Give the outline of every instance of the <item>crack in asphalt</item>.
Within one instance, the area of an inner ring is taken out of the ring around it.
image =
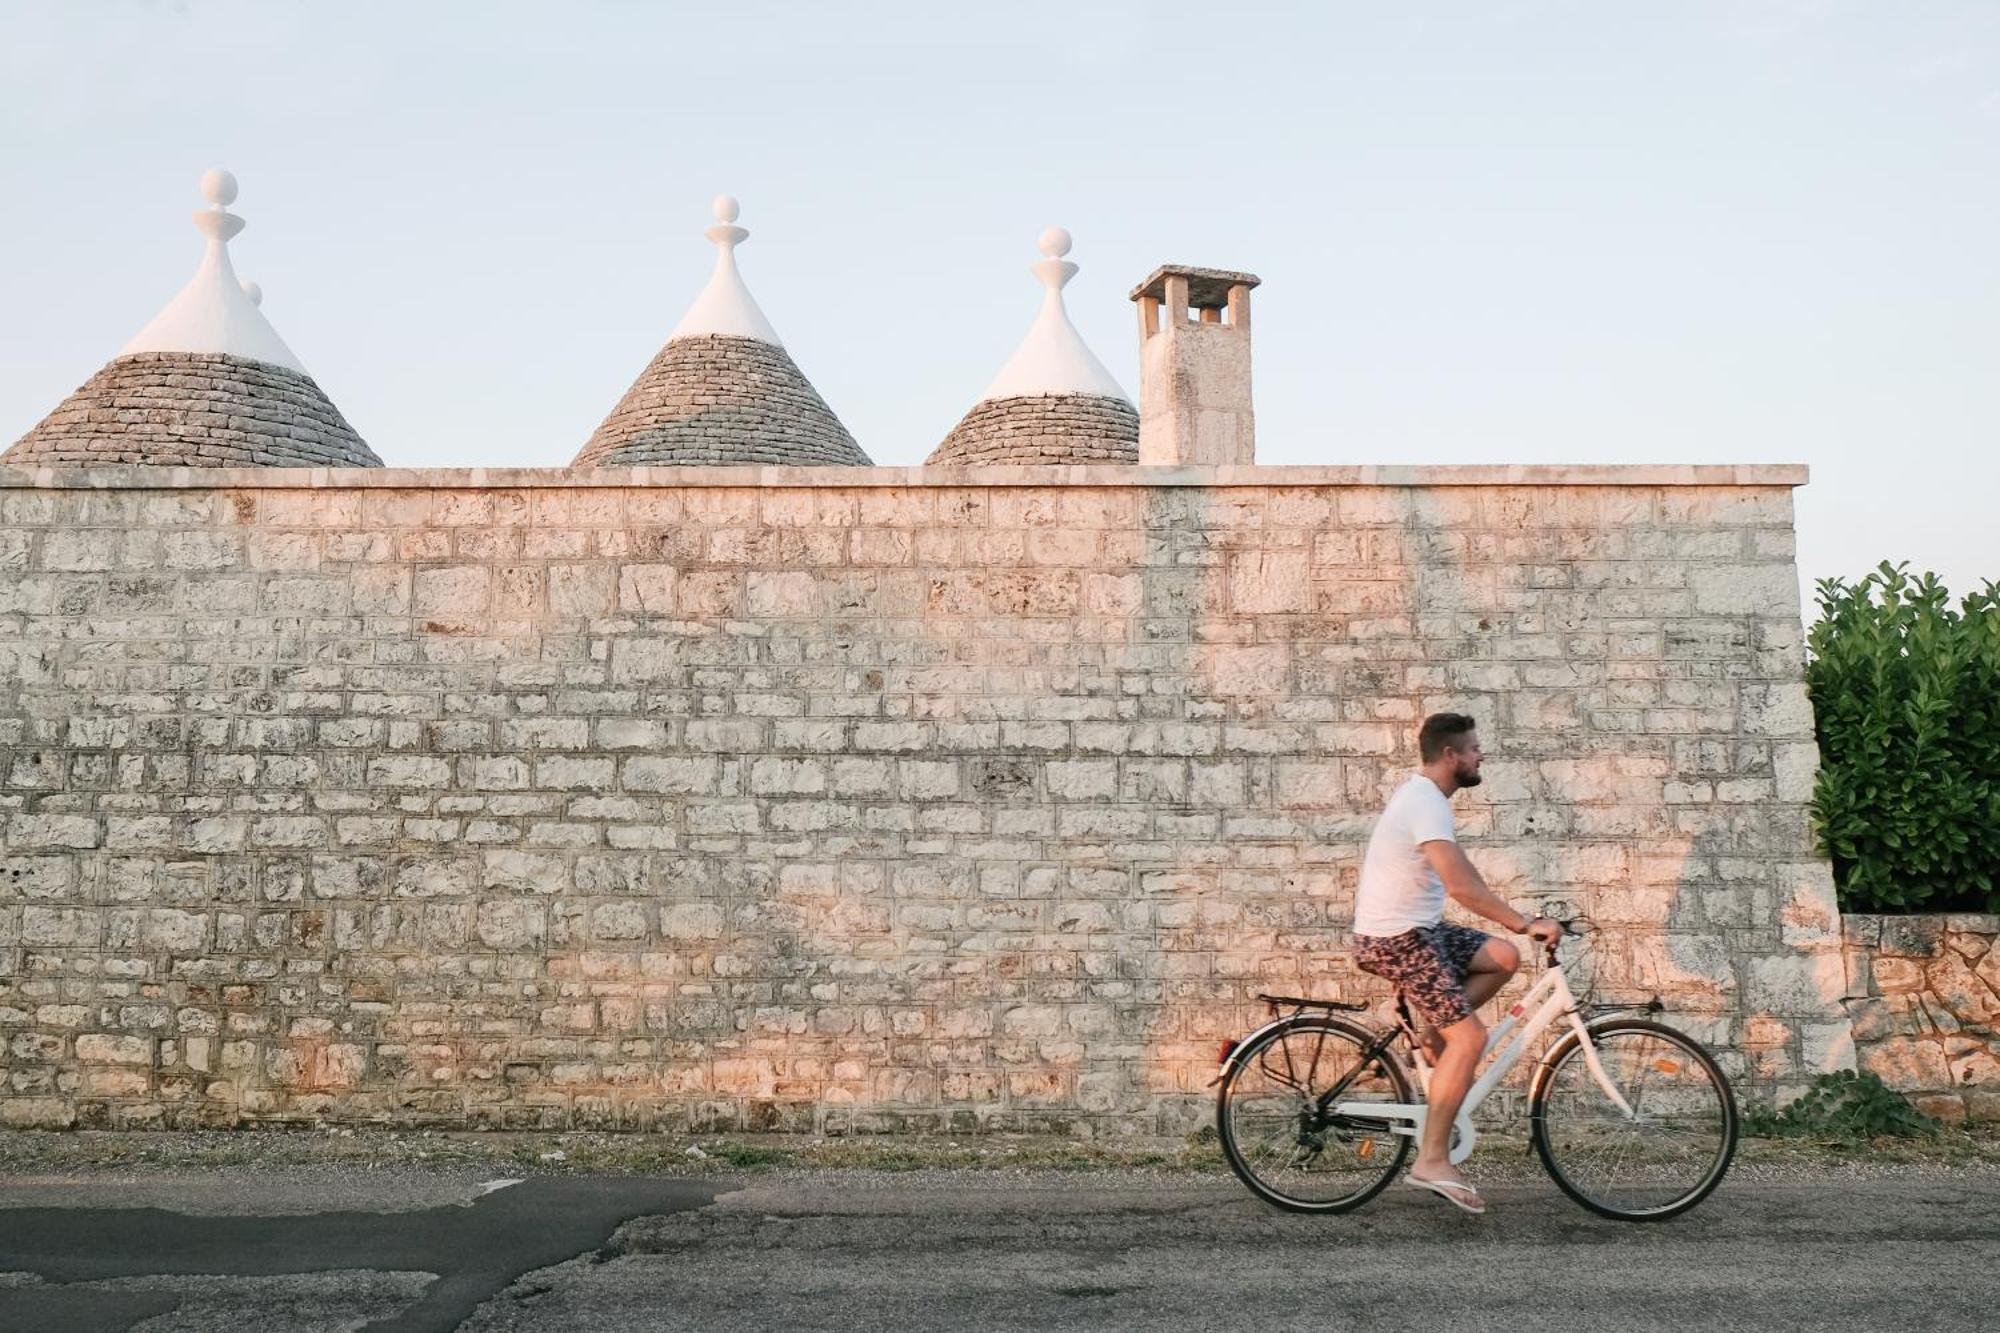
[[[601,1250],[621,1225],[637,1216],[674,1214],[707,1206],[723,1188],[719,1183],[624,1177],[538,1177],[458,1202],[407,1212],[348,1211],[284,1216],[192,1216],[155,1208],[29,1208],[0,1210],[0,1272],[30,1272],[44,1280],[40,1284],[0,1288],[0,1328],[36,1329],[39,1333],[103,1333],[179,1307],[178,1294],[139,1290],[65,1290],[70,1284],[151,1276],[266,1276],[364,1270],[437,1275],[418,1301],[393,1315],[366,1325],[361,1333],[451,1333],[485,1300],[527,1273]]]

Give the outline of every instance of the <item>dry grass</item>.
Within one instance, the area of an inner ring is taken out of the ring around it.
[[[1147,1138],[1084,1142],[1047,1135],[922,1136],[914,1135],[817,1136],[772,1134],[688,1135],[526,1132],[468,1132],[292,1128],[168,1133],[124,1131],[0,1132],[0,1173],[76,1170],[325,1166],[376,1167],[490,1167],[538,1172],[701,1175],[785,1168],[834,1170],[1131,1169],[1158,1172],[1221,1172],[1227,1170],[1210,1131],[1178,1140]],[[1928,1139],[1878,1139],[1863,1144],[1744,1138],[1738,1162],[1769,1165],[1908,1164],[1927,1167],[2000,1166],[2000,1125],[1950,1130]],[[1477,1156],[1496,1165],[1528,1155],[1525,1131],[1495,1130],[1482,1143]]]

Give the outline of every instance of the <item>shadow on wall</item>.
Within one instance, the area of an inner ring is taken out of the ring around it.
[[[1838,1008],[1838,933],[1829,884],[1811,849],[1793,756],[1775,756],[1753,699],[1797,681],[1796,643],[1749,642],[1775,632],[1746,616],[1692,618],[1674,528],[1657,524],[1658,493],[1609,488],[1355,489],[1298,496],[1270,492],[1272,512],[1291,504],[1310,548],[1263,543],[1278,527],[1212,493],[1182,493],[1198,510],[1186,559],[1146,568],[1147,595],[1186,616],[1189,704],[1225,718],[1224,750],[1255,736],[1245,793],[1250,812],[1229,820],[1210,866],[1155,877],[1175,895],[1159,909],[1164,1002],[1149,1040],[1149,1090],[1179,1102],[1160,1127],[1171,1130],[1203,1118],[1216,1045],[1263,1020],[1255,991],[1386,998],[1387,985],[1352,969],[1350,925],[1359,855],[1382,803],[1415,764],[1415,723],[1433,711],[1469,712],[1482,723],[1487,782],[1456,799],[1460,833],[1491,886],[1522,906],[1552,900],[1594,919],[1599,933],[1572,952],[1574,979],[1606,1003],[1663,998],[1677,1023],[1721,1052],[1732,1073],[1787,1096],[1815,1072],[1853,1062]],[[1488,1009],[1490,1024],[1534,977],[1534,960]],[[1151,520],[1172,538],[1182,511],[1160,498]],[[1773,684],[1736,680],[1745,659],[1767,662]]]

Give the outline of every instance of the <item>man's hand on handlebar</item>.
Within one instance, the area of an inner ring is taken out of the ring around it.
[[[1535,917],[1527,925],[1524,932],[1532,939],[1541,944],[1553,944],[1560,940],[1566,931],[1561,922],[1545,917]]]

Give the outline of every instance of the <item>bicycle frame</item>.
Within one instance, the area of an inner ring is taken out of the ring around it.
[[[1469,1089],[1455,1122],[1459,1137],[1447,1156],[1456,1165],[1472,1153],[1478,1136],[1471,1117],[1518,1062],[1529,1046],[1556,1021],[1566,1018],[1579,1042],[1589,1071],[1621,1113],[1630,1119],[1636,1114],[1605,1072],[1559,963],[1552,964],[1489,1034],[1479,1060],[1491,1062]],[[1340,1102],[1331,1109],[1334,1115],[1350,1118],[1392,1122],[1393,1133],[1420,1138],[1426,1120],[1428,1107],[1422,1099],[1414,1103]],[[1411,1044],[1422,1097],[1428,1098],[1432,1069],[1420,1045]]]

